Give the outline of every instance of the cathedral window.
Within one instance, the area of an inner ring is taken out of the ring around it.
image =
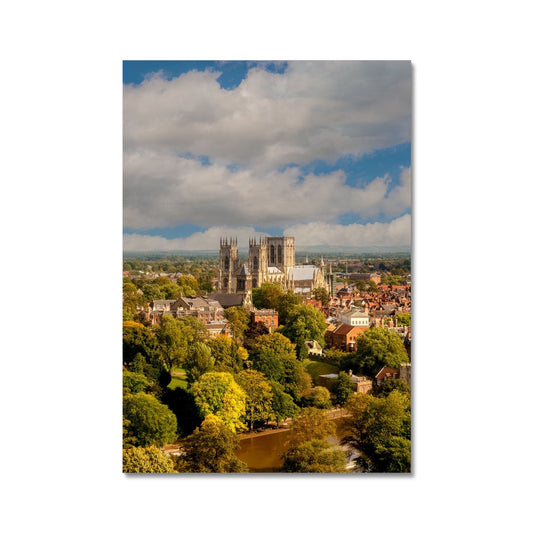
[[[271,245],[270,248],[270,261],[271,263],[275,263],[275,249],[274,245]]]
[[[256,255],[253,260],[253,269],[257,271],[258,269],[258,258]]]
[[[225,270],[229,270],[229,257],[226,257],[225,260],[224,264],[224,268]]]
[[[278,263],[282,263],[283,262],[283,258],[282,249],[281,245],[278,245]]]

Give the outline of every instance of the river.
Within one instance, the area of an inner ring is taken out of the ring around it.
[[[291,429],[269,432],[243,436],[240,441],[240,448],[236,454],[239,459],[247,464],[250,472],[258,473],[277,472],[281,472],[282,462],[283,464],[282,455],[285,451]],[[337,427],[337,432],[335,436],[331,436],[328,441],[333,444],[339,444],[341,439],[344,435],[340,423],[340,419],[335,420]]]

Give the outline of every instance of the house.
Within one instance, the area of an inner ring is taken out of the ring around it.
[[[390,379],[399,379],[400,375],[400,370],[384,366],[378,373],[375,377],[376,385],[379,387],[381,384]]]
[[[312,341],[305,341],[305,345],[306,345],[308,351],[308,355],[318,356],[322,356],[323,352],[322,346],[315,340],[310,340]]]
[[[356,348],[356,338],[369,328],[368,327],[358,326],[352,326],[341,322],[333,331],[326,330],[325,335],[326,345],[329,347],[333,347],[340,350],[353,352]]]
[[[227,320],[223,319],[221,320],[208,322],[206,325],[207,330],[209,334],[210,338],[215,338],[221,335],[225,335],[229,337],[232,337],[231,329]]]
[[[252,323],[256,323],[260,322],[263,323],[270,333],[278,327],[278,314],[276,310],[270,309],[256,309],[254,308],[251,312],[250,319]]]
[[[345,311],[341,311],[338,315],[338,319],[343,323],[354,326],[357,325],[357,326],[368,327],[369,325],[369,318],[367,314],[361,309],[356,308],[352,308]]]

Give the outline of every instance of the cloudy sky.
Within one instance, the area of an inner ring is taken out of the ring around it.
[[[251,62],[125,61],[123,71],[124,93],[124,251],[217,250],[220,236],[238,236],[240,246],[247,247],[249,235],[294,235],[298,251],[313,246],[337,246],[370,249],[374,247],[409,248],[411,231],[411,112],[412,74],[410,62]]]

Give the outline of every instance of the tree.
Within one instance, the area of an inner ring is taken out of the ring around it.
[[[133,447],[123,450],[123,473],[175,473],[173,461],[155,446],[145,447]]]
[[[123,399],[123,410],[124,418],[129,422],[127,425],[127,435],[135,438],[135,442],[140,446],[145,447],[153,444],[157,446],[162,446],[167,443],[173,442],[177,436],[177,421],[175,416],[168,407],[160,402],[152,395],[141,392],[134,394],[126,394]]]
[[[181,362],[185,356],[187,345],[187,337],[183,327],[175,318],[169,315],[163,315],[161,318],[161,324],[155,330],[155,334],[159,343],[162,360],[166,366],[166,370],[170,371],[173,365]]]
[[[243,361],[248,358],[248,354],[245,350],[240,348],[235,340],[223,335],[222,335],[209,340],[207,344],[210,348],[215,363],[214,370],[221,372],[237,373],[243,369]]]
[[[280,382],[284,387],[286,392],[288,393],[293,397],[295,401],[299,402],[304,394],[312,387],[312,379],[308,372],[307,372],[303,363],[294,357],[283,357],[281,360],[284,372]]]
[[[291,435],[289,439],[289,443],[290,447],[297,445],[301,443],[315,439],[322,439],[335,434],[336,427],[334,422],[328,419],[327,413],[323,410],[312,407],[308,407],[301,410],[300,414],[293,422]]]
[[[368,469],[381,472],[408,472],[410,468],[410,430],[411,424],[410,401],[409,396],[394,389],[387,397],[372,397],[368,395],[356,395],[348,400],[346,406],[351,416],[349,427],[350,436],[367,456],[369,460]]]
[[[130,372],[126,370],[123,370],[123,387],[126,392],[132,393],[145,392],[148,387],[150,386],[150,382],[146,376],[142,373]]]
[[[201,415],[205,417],[210,414],[214,414],[226,423],[232,431],[245,428],[240,419],[245,415],[245,410],[246,394],[236,382],[231,374],[222,372],[209,372],[202,375],[190,388]]]
[[[284,456],[283,471],[288,472],[321,473],[341,473],[346,472],[346,457],[344,452],[339,446],[333,446],[325,439],[313,439],[313,440],[301,443],[288,449]]]
[[[285,369],[283,363],[283,358],[291,358],[296,359],[294,347],[289,339],[279,333],[272,333],[260,336],[256,339],[254,349],[250,355],[250,359],[253,364],[253,368],[263,373],[269,379],[276,381],[283,380]]]
[[[298,297],[291,291],[289,291],[279,297],[278,300],[276,310],[278,311],[278,315],[279,323],[283,325],[285,324],[289,313],[293,306],[298,305],[299,301]]]
[[[315,407],[321,409],[330,409],[332,406],[330,393],[327,388],[321,386],[317,386],[310,391],[303,399],[304,405],[308,407]]]
[[[125,365],[130,365],[137,354],[141,354],[152,366],[159,358],[159,348],[157,340],[152,331],[140,323],[126,320],[123,324],[123,361]]]
[[[273,393],[272,404],[272,410],[276,421],[279,427],[279,423],[288,418],[292,418],[298,415],[299,409],[290,395],[285,392],[283,387],[280,383],[273,381],[269,381]]]
[[[270,309],[277,309],[279,300],[283,295],[283,291],[279,285],[271,283],[264,283],[259,287],[252,289],[252,298],[254,306],[259,309],[265,308]]]
[[[254,370],[244,370],[237,375],[236,380],[246,394],[246,409],[245,418],[248,422],[250,431],[252,431],[254,422],[263,421],[268,420],[273,414],[272,408],[273,394],[272,389],[265,377],[262,373]]]
[[[214,359],[211,354],[211,349],[204,343],[194,343],[188,348],[184,363],[184,367],[186,370],[186,376],[189,387],[193,383],[199,379],[201,375],[214,370]]]
[[[329,293],[327,289],[324,287],[318,287],[313,290],[313,297],[317,300],[321,301],[321,302],[324,307],[328,306],[330,297],[329,298]]]
[[[247,472],[247,466],[235,456],[235,452],[238,448],[238,438],[223,420],[213,415],[208,415],[201,425],[183,442],[184,454],[177,460],[177,470],[181,472],[201,472],[205,473],[214,472]]]
[[[198,407],[191,392],[180,387],[173,389],[166,388],[163,392],[161,400],[175,415],[178,422],[179,434],[185,436],[190,434],[196,427],[200,426],[203,418],[200,414]]]
[[[294,343],[301,346],[306,340],[316,340],[321,346],[325,346],[324,333],[327,327],[327,324],[323,315],[320,311],[311,306],[303,305],[295,305],[290,310],[287,317],[285,326],[283,328],[282,333]]]
[[[209,338],[209,334],[206,325],[200,320],[194,316],[184,316],[177,319],[178,324],[182,327],[183,333],[186,339],[186,342],[189,344],[197,342],[206,342]]]
[[[335,384],[334,389],[335,394],[337,403],[343,406],[346,402],[348,398],[352,395],[354,391],[354,387],[347,373],[340,371],[338,379]]]
[[[234,338],[241,342],[244,333],[248,326],[250,316],[250,312],[245,308],[241,306],[228,307],[224,312],[224,316],[228,321]]]
[[[183,295],[187,297],[195,295],[199,289],[198,282],[193,276],[187,275],[183,275],[178,278],[177,283],[178,287],[182,290]]]
[[[400,313],[396,315],[395,316],[398,326],[411,326],[411,314],[409,313]]]
[[[410,387],[407,381],[400,379],[388,379],[382,383],[378,390],[378,396],[381,397],[388,396],[393,390],[397,390],[402,393],[410,395],[411,391]]]
[[[375,376],[384,365],[392,368],[399,368],[402,363],[408,363],[409,359],[401,337],[393,331],[385,328],[381,328],[373,327],[363,332],[357,339],[356,357],[360,363],[361,371],[366,375]]]

